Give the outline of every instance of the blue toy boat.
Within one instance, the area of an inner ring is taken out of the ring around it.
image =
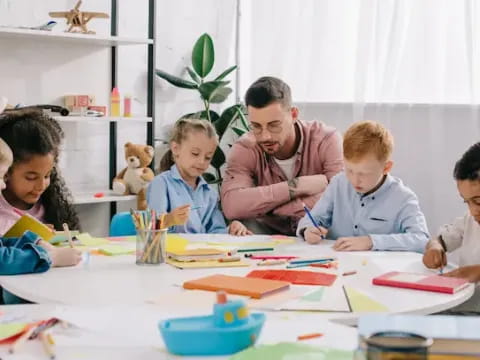
[[[182,318],[170,319],[159,322],[159,329],[168,350],[172,353],[178,355],[226,355],[238,352],[254,344],[258,337],[265,320],[265,315],[261,313],[257,313],[249,314],[244,302],[240,300],[234,301],[228,301],[224,292],[217,293],[217,302],[214,306],[213,315],[207,316]]]

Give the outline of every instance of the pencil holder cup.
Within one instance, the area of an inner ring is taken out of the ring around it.
[[[142,229],[137,229],[136,238],[136,265],[158,265],[165,262],[165,248],[167,232],[167,229],[158,230]]]
[[[383,332],[379,332],[372,335],[365,340],[366,344],[365,356],[366,360],[427,360],[428,356],[428,351],[433,342],[432,338],[427,338],[417,334],[391,331],[387,331]]]

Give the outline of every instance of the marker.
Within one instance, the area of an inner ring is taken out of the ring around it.
[[[321,337],[324,335],[321,333],[313,333],[309,334],[299,335],[297,338],[298,341],[310,339],[315,338]]]
[[[286,260],[264,260],[262,261],[257,263],[257,266],[261,266],[276,265],[282,265],[286,263]]]
[[[310,211],[305,204],[306,203],[302,203],[303,207],[305,211],[305,212],[314,226],[321,232],[320,226],[317,223],[313,217]],[[322,240],[323,239],[325,238],[322,232],[320,236]]]
[[[316,258],[318,259],[312,258],[314,259],[301,259],[291,260],[290,263],[293,264],[305,264],[318,263],[322,263],[334,261],[337,259],[333,258]]]
[[[233,262],[240,261],[240,257],[225,257],[227,258],[221,258],[217,260],[220,262]]]
[[[347,271],[349,272],[345,272],[341,275],[345,276],[348,276],[353,275],[357,273],[357,271]]]
[[[245,248],[237,250],[237,252],[250,252],[267,251],[274,251],[274,248]]]
[[[310,266],[314,264],[324,264],[329,263],[332,261],[330,260],[322,260],[314,262],[298,263],[293,263],[295,264],[290,263],[287,267],[288,269],[292,268],[305,267]]]

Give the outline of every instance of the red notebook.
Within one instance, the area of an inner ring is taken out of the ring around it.
[[[468,286],[468,281],[463,279],[457,278],[446,277],[438,275],[434,275],[400,272],[389,272],[373,279],[372,284],[379,285],[397,287],[428,291],[446,293],[452,294]]]
[[[309,271],[287,270],[255,270],[250,272],[247,277],[253,278],[260,278],[264,279],[285,281],[290,283],[300,285],[313,285],[328,286],[332,285],[335,280],[337,276],[333,274],[318,272]]]

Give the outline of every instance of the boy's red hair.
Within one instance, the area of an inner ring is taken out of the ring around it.
[[[351,125],[344,135],[343,146],[343,150],[345,159],[351,161],[355,161],[364,157],[368,154],[374,154],[379,161],[387,161],[390,157],[392,153],[394,144],[393,137],[388,129],[387,129],[382,125],[373,121],[361,121]]]

